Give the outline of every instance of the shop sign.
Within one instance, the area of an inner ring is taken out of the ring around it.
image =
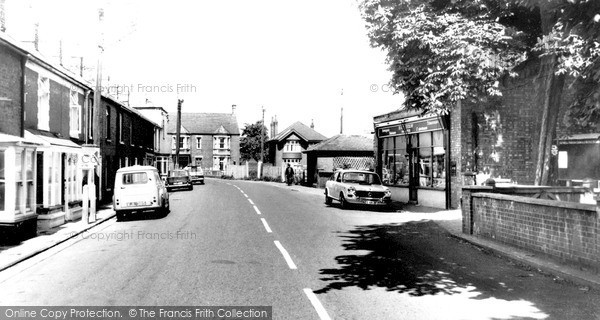
[[[94,154],[82,154],[79,161],[77,161],[79,168],[85,170],[89,169],[93,169],[100,164],[100,158],[98,154],[96,153],[92,153]]]
[[[431,118],[423,120],[390,126],[385,128],[379,128],[379,137],[391,136],[395,135],[416,133],[428,131],[441,130],[442,128],[437,118]],[[401,127],[404,126],[405,130]]]

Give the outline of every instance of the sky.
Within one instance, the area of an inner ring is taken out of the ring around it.
[[[340,133],[340,115],[343,107],[343,133],[369,136],[373,129],[373,117],[399,109],[403,101],[402,95],[393,95],[387,84],[392,76],[385,61],[385,53],[377,48],[371,48],[356,0],[316,0],[294,1],[271,0],[187,1],[182,0],[160,1],[125,0],[119,1],[36,0],[5,0],[6,32],[14,38],[25,42],[33,40],[35,20],[39,23],[40,53],[57,62],[62,42],[62,64],[79,73],[80,56],[84,59],[84,79],[95,79],[98,56],[98,43],[103,43],[102,64],[102,87],[121,100],[128,100],[131,106],[144,106],[147,102],[175,113],[178,99],[183,99],[182,112],[231,112],[231,106],[235,104],[239,127],[261,120],[263,107],[266,127],[270,128],[271,118],[277,116],[279,131],[297,121],[309,125],[314,122],[315,130],[328,137]],[[98,10],[101,6],[104,11],[103,23],[98,23]]]

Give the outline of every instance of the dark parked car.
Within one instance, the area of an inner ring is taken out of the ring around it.
[[[166,186],[168,191],[178,188],[185,188],[189,190],[193,190],[193,186],[190,174],[187,170],[173,170],[169,172],[167,178],[167,182]]]

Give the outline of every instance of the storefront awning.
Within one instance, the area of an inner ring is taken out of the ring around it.
[[[42,145],[37,140],[31,139],[27,137],[24,138],[16,136],[0,133],[0,145],[29,145],[33,146]]]
[[[75,143],[70,140],[51,137],[32,133],[26,130],[25,131],[25,138],[35,141],[39,144],[48,147],[52,146],[56,146],[81,149],[81,146]]]

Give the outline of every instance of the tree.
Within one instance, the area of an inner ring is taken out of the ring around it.
[[[405,106],[409,109],[418,109],[445,115],[460,100],[477,100],[488,96],[501,95],[498,85],[501,78],[507,75],[514,76],[513,67],[527,59],[539,59],[541,64],[540,72],[537,78],[540,102],[543,107],[543,119],[540,131],[535,184],[547,184],[552,137],[555,133],[565,79],[567,74],[579,83],[576,98],[568,114],[576,120],[584,119],[589,123],[600,119],[600,93],[597,86],[600,79],[598,33],[600,19],[599,13],[599,1],[585,0],[363,0],[360,5],[372,46],[387,50],[387,61],[394,74],[389,84],[397,92],[402,92],[406,95]]]
[[[246,124],[242,131],[242,136],[240,140],[240,153],[242,161],[247,161],[251,159],[258,161],[260,160],[261,150],[261,128],[263,133],[263,140],[265,144],[263,153],[265,162],[269,161],[268,160],[268,149],[266,143],[268,139],[268,132],[266,127],[262,123],[262,121],[258,121],[253,124]]]

